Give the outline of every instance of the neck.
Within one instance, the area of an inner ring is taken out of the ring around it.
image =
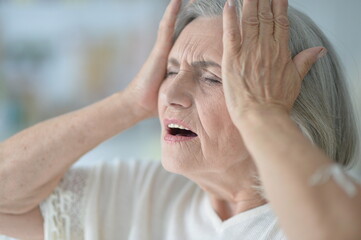
[[[258,196],[251,199],[247,199],[238,201],[237,202],[233,202],[210,195],[210,198],[211,204],[213,208],[221,220],[224,221],[238,214],[265,204],[267,203],[267,201],[259,197]]]
[[[198,184],[202,189],[208,193],[213,208],[223,222],[224,221],[240,213],[265,204],[268,202],[253,188],[258,184],[256,167],[251,159],[236,164],[236,166],[232,166],[225,171],[221,172],[216,172],[214,171],[210,172],[194,173],[193,176],[186,176]]]

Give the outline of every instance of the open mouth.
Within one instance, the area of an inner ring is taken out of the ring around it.
[[[168,133],[173,136],[193,137],[197,137],[198,135],[192,131],[180,125],[174,124],[168,124]]]

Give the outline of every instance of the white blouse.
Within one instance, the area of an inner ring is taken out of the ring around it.
[[[268,205],[261,206],[239,214],[227,220],[222,222],[211,206],[207,194],[194,183],[184,177],[165,171],[158,162],[126,161],[114,160],[85,166],[81,165],[71,168],[54,192],[40,205],[44,220],[45,240],[113,240],[117,239],[138,240],[229,240],[237,239],[248,240],[277,240],[286,239],[277,224],[277,219]]]

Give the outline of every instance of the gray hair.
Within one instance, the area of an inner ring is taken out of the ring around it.
[[[311,141],[325,151],[328,156],[336,162],[344,166],[349,166],[355,156],[358,145],[357,130],[352,105],[343,73],[338,60],[338,57],[330,43],[322,32],[311,19],[304,14],[295,9],[290,6],[288,14],[290,23],[290,36],[289,47],[293,56],[308,48],[319,46],[323,46],[328,50],[328,54],[317,62],[305,78],[302,84],[301,92],[294,105],[291,114],[292,119],[298,124],[304,135],[308,137]],[[226,0],[196,0],[184,7],[178,17],[175,29],[174,40],[178,38],[181,32],[190,22],[199,17],[214,17],[222,15]],[[237,0],[237,5],[242,5],[241,0]]]

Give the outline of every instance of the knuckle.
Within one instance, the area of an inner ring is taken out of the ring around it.
[[[228,41],[232,42],[236,42],[240,41],[239,38],[239,36],[236,30],[235,29],[231,29],[233,30],[230,30],[226,32],[226,36],[225,36]]]
[[[288,27],[290,26],[288,17],[287,17],[283,15],[276,17],[275,20],[276,25],[277,25],[282,28],[286,29],[290,28]]]
[[[242,18],[242,24],[245,25],[251,26],[258,27],[260,22],[259,23],[259,19],[256,17],[250,17],[246,18]]]
[[[274,17],[272,12],[266,11],[261,11],[263,12],[259,12],[259,17],[260,21],[268,23],[270,23],[274,21]]]

